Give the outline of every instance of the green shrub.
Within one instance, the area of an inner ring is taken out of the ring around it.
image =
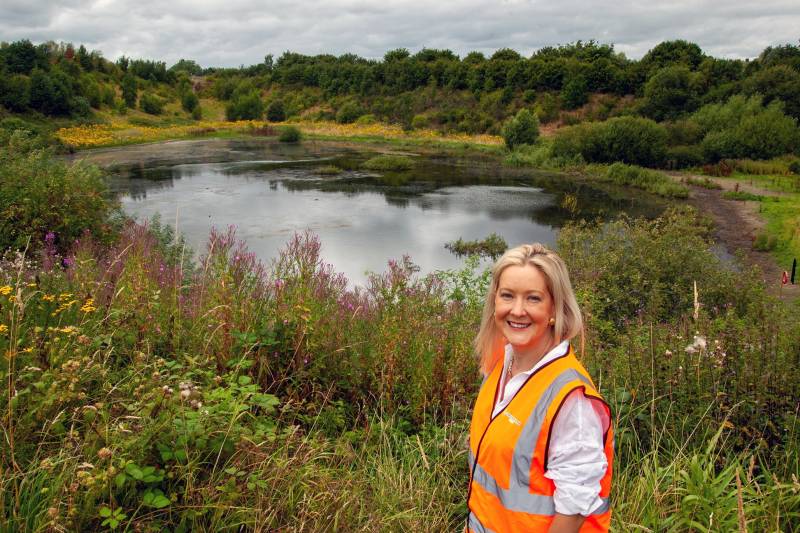
[[[536,143],[539,135],[539,122],[537,116],[527,109],[523,108],[511,119],[504,124],[501,134],[508,149],[512,150],[521,145],[532,145]]]
[[[800,175],[800,160],[795,160],[790,163],[788,167],[788,170],[792,172],[793,174]]]
[[[646,166],[656,166],[663,163],[666,152],[666,144],[667,134],[665,128],[651,120],[637,117],[616,117],[603,122],[577,125],[558,130],[553,142],[553,153],[555,157],[568,159],[580,155],[588,162],[605,163],[621,162]]]
[[[285,126],[280,128],[280,132],[278,138],[279,142],[292,143],[298,143],[301,139],[302,135],[300,130],[294,126]]]
[[[699,123],[691,118],[662,123],[666,129],[668,137],[668,144],[672,146],[693,145],[697,144],[702,141],[705,132]]]
[[[418,114],[413,117],[411,123],[411,127],[416,130],[423,129],[427,128],[429,124],[429,117],[422,114]]]
[[[347,101],[338,109],[336,116],[336,120],[338,123],[347,124],[355,122],[363,113],[361,106],[357,102],[351,101]]]
[[[362,165],[365,169],[377,171],[397,171],[410,169],[415,165],[412,159],[406,156],[384,154],[366,160]]]
[[[506,241],[496,233],[492,233],[484,239],[480,240],[465,241],[460,238],[455,241],[446,243],[445,248],[452,253],[459,257],[462,257],[475,255],[488,258],[495,260],[503,254],[508,248]]]
[[[796,119],[785,114],[781,102],[777,100],[764,107],[760,96],[744,97],[736,94],[723,104],[714,104],[703,107],[692,117],[706,133],[702,143],[702,148],[706,158],[715,161],[725,158],[767,159],[792,152],[800,146],[800,132]]]
[[[705,161],[702,150],[699,146],[671,146],[666,149],[665,164],[667,168],[676,169],[680,169],[699,166]]]
[[[633,165],[628,165],[621,163],[614,163],[607,168],[604,177],[605,180],[620,185],[631,186],[645,190],[664,197],[685,198],[688,196],[688,189],[684,186],[675,182],[663,173]]]
[[[268,121],[273,122],[282,122],[286,120],[286,114],[283,100],[279,99],[274,99],[268,104],[266,112],[266,117]]]
[[[234,94],[229,102],[226,106],[226,118],[231,121],[244,120],[256,120],[261,119],[264,113],[263,108],[263,103],[258,92],[254,91],[243,94]]]
[[[374,114],[365,114],[358,117],[355,123],[359,125],[368,125],[377,123],[377,120]]]
[[[146,113],[154,115],[160,115],[163,111],[163,107],[164,103],[162,99],[150,93],[143,93],[139,99],[139,103],[140,109]]]
[[[191,113],[199,106],[199,100],[196,94],[191,90],[187,90],[183,95],[181,99],[181,103],[182,107],[186,112]]]
[[[560,111],[560,102],[558,97],[551,93],[546,92],[539,95],[536,99],[536,103],[534,107],[534,112],[541,122],[546,124],[554,121],[558,118]]]
[[[588,102],[588,95],[587,84],[585,78],[581,76],[573,76],[569,80],[562,89],[561,94],[561,101],[562,99],[564,109],[573,110],[581,107]]]
[[[193,109],[191,113],[192,119],[197,121],[202,120],[203,115],[201,106],[198,105]]]
[[[22,112],[26,110],[30,103],[30,79],[26,76],[18,74],[9,76],[4,75],[0,76],[0,105],[11,111]]]
[[[109,218],[117,208],[107,196],[101,173],[96,167],[81,163],[74,164],[70,166],[54,158],[48,151],[33,148],[35,140],[24,132],[16,131],[11,137],[7,144],[0,149],[0,250],[25,248],[30,238],[31,248],[35,249],[42,245],[46,234],[53,234],[56,244],[65,249],[86,232],[101,240],[109,238],[113,233]]]

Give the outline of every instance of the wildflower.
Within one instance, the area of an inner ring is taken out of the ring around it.
[[[55,295],[49,294],[43,294],[41,298],[42,298],[43,301],[52,302],[54,302],[56,298]]]
[[[0,287],[0,294],[4,295],[4,296],[9,294],[11,293],[13,289],[11,286],[7,285]]]
[[[85,313],[89,313],[94,311],[97,309],[94,305],[94,300],[93,298],[89,298],[80,309],[81,311]]]
[[[4,324],[0,324],[0,334],[1,334],[5,335],[8,331],[8,326]]]
[[[690,354],[705,351],[707,344],[707,340],[702,336],[697,333],[694,337],[693,342],[685,348],[685,351]]]
[[[97,451],[99,457],[104,460],[108,459],[112,457],[113,453],[109,448],[105,447],[104,447]]]

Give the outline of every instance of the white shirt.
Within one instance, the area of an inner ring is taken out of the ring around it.
[[[603,503],[599,495],[600,483],[608,467],[603,444],[603,436],[610,423],[602,405],[588,398],[578,389],[569,395],[562,406],[553,424],[548,455],[548,470],[544,475],[555,483],[554,501],[556,513],[568,515],[580,514],[588,516]],[[545,364],[565,354],[569,349],[569,341],[564,341],[554,348],[543,357],[528,371],[519,373],[505,383],[512,355],[511,345],[506,346],[501,383],[503,394],[494,406],[492,417],[497,416],[510,402],[531,374]]]

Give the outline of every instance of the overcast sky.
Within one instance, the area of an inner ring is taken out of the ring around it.
[[[81,43],[113,60],[124,54],[130,57],[162,60],[171,65],[181,58],[193,59],[204,67],[249,65],[261,62],[266,54],[277,56],[287,50],[308,54],[328,53],[336,55],[349,52],[368,58],[381,58],[387,50],[403,47],[415,52],[422,48],[447,48],[462,56],[474,50],[490,54],[498,48],[511,47],[526,56],[541,47],[591,39],[610,44],[631,58],[638,58],[662,40],[685,39],[699,44],[706,53],[717,57],[740,58],[756,57],[767,45],[797,44],[800,37],[800,0],[648,0],[619,0],[614,2],[595,0],[338,0],[327,1],[183,0],[0,0],[0,40],[5,42],[26,38],[36,43],[48,40]]]

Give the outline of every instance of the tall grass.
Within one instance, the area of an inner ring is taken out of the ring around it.
[[[178,245],[148,227],[130,223],[111,246],[85,238],[63,255],[47,245],[31,256],[9,254],[0,264],[0,298],[3,396],[0,531],[100,530],[173,531],[453,531],[463,524],[467,478],[466,436],[471,406],[480,382],[470,343],[477,328],[486,278],[473,260],[460,271],[420,277],[409,257],[390,261],[385,272],[374,274],[365,287],[355,288],[320,259],[320,241],[311,234],[294,235],[273,265],[261,265],[231,231],[212,233],[204,254],[190,265]],[[658,220],[574,226],[563,229],[558,247],[570,265],[588,323],[582,355],[613,410],[617,432],[614,527],[623,531],[726,531],[744,528],[790,531],[800,527],[797,477],[800,328],[795,310],[769,298],[751,273],[722,264],[711,252],[707,231],[689,211],[675,211]]]

